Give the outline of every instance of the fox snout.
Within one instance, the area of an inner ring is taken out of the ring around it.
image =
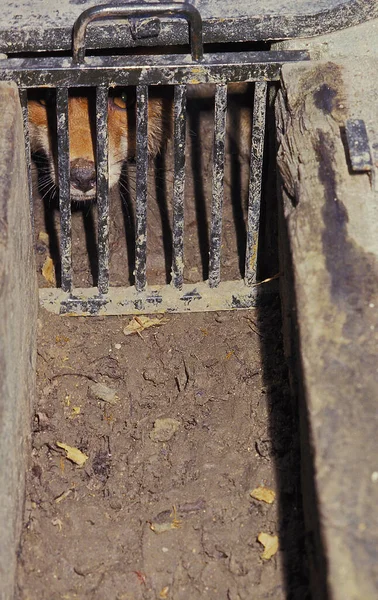
[[[93,201],[96,196],[96,159],[95,106],[93,98],[89,92],[88,96],[73,96],[69,98],[68,114],[70,171],[70,195],[72,201]],[[133,101],[127,102],[126,93],[120,91],[120,95],[109,96],[108,107],[108,126],[109,142],[108,155],[109,189],[113,188],[120,180],[123,162],[135,157],[135,105]],[[49,171],[53,183],[58,187],[58,179],[56,143],[56,128],[52,125],[56,119],[54,112],[54,107],[43,101],[30,100],[28,104],[31,147],[33,153],[42,153],[47,159],[45,171]],[[150,94],[149,107],[148,147],[150,156],[155,156],[161,148],[164,139],[168,138],[170,134],[169,124],[171,103],[163,105],[162,98]]]
[[[71,186],[80,192],[85,193],[95,189],[96,183],[96,171],[94,161],[80,158],[73,160],[70,164],[70,178]]]

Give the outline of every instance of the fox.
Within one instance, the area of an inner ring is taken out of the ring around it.
[[[96,160],[94,112],[95,108],[94,92],[86,93],[75,91],[69,96],[68,109],[70,179],[70,196],[72,202],[93,202],[96,197]],[[120,180],[123,164],[134,159],[136,152],[136,127],[135,88],[116,88],[109,92],[108,107],[108,140],[109,190],[113,189]],[[58,187],[58,181],[54,103],[49,101],[48,97],[29,98],[28,106],[30,139],[32,155],[43,156],[44,186],[55,191]],[[151,86],[148,103],[148,153],[150,158],[156,157],[172,137],[173,123],[173,94],[167,90],[157,89]],[[250,100],[246,103],[248,84],[240,83],[232,83],[228,86],[230,98],[230,108],[238,107],[240,120],[238,140],[233,140],[235,127],[232,125],[228,128],[230,148],[238,146],[237,154],[246,162],[249,158],[251,123],[251,105]],[[188,99],[210,100],[214,98],[215,88],[214,84],[188,85]]]
[[[70,180],[70,193],[71,201],[80,203],[94,201],[96,197],[96,159],[94,115],[95,107],[94,94],[80,92],[69,95],[68,106]],[[123,89],[109,92],[108,105],[108,140],[109,190],[115,187],[120,178],[124,161],[135,159],[136,149],[136,131],[135,90]],[[28,102],[29,130],[32,155],[42,156],[44,177],[50,178],[51,183],[44,183],[52,189],[57,189],[58,185],[56,138],[56,128],[54,124],[54,107],[48,96],[41,98],[31,98]],[[163,147],[164,141],[170,137],[170,129],[171,104],[164,93],[155,94],[153,90],[149,93],[148,110],[148,153],[151,158],[155,157]]]

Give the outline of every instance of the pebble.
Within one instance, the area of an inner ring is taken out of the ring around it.
[[[162,442],[169,441],[173,436],[176,432],[180,425],[180,421],[170,418],[161,418],[163,419],[158,419],[154,422],[153,429],[150,433],[150,438],[156,442],[160,441]]]

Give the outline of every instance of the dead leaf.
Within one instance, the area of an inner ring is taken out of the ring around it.
[[[52,285],[56,286],[56,282],[54,266],[52,259],[48,256],[45,261],[42,268],[42,274],[45,280]]]
[[[56,445],[60,448],[64,449],[66,452],[66,458],[81,467],[83,466],[89,457],[82,452],[78,449],[65,444],[60,442],[56,442]]]
[[[90,385],[90,389],[94,396],[99,399],[113,405],[118,403],[119,397],[116,390],[107,386],[102,383],[93,383]]]
[[[257,540],[264,546],[264,550],[262,554],[262,559],[268,560],[276,554],[278,550],[278,536],[272,535],[262,532],[258,536]]]
[[[69,338],[67,336],[57,335],[56,336],[55,340],[57,344],[64,345],[68,342],[69,342]]]
[[[139,333],[148,328],[156,326],[160,326],[168,322],[168,319],[159,317],[155,317],[151,318],[146,316],[134,316],[133,318],[123,330],[124,335],[130,335],[134,333]]]
[[[150,523],[150,528],[154,533],[158,534],[163,533],[170,530],[179,528],[181,524],[175,524],[172,522],[168,522],[166,523]]]
[[[250,496],[255,499],[266,503],[271,504],[274,502],[276,494],[275,494],[274,490],[264,486],[259,486],[250,492]]]
[[[150,524],[150,528],[154,533],[159,534],[173,529],[177,529],[181,527],[181,521],[177,517],[177,511],[176,506],[173,506],[172,512],[169,515],[173,520],[161,523],[157,523],[151,522]]]
[[[54,526],[58,526],[59,532],[62,531],[63,522],[58,518],[56,518],[51,521],[51,522]]]
[[[55,503],[59,503],[65,499],[72,493],[72,489],[69,489],[67,490],[61,494],[56,498],[55,499]]]
[[[40,231],[38,235],[38,239],[47,246],[49,243],[49,236],[46,232],[42,231]]]

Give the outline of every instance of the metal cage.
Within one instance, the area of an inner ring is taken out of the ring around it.
[[[195,311],[246,308],[255,305],[261,290],[256,281],[256,265],[259,225],[267,94],[267,83],[278,80],[282,63],[305,60],[308,54],[302,51],[280,52],[275,51],[203,53],[201,16],[194,7],[186,4],[141,5],[104,5],[85,10],[74,25],[72,59],[65,57],[11,58],[0,61],[0,79],[15,81],[19,87],[24,121],[31,204],[32,208],[30,142],[29,144],[27,88],[56,88],[56,121],[58,145],[58,167],[60,222],[61,288],[40,289],[40,301],[45,308],[63,314],[118,314]],[[136,85],[136,206],[135,287],[109,287],[108,133],[107,128],[108,88]],[[184,210],[186,111],[186,85],[211,83],[216,85],[214,127],[212,197],[208,280],[193,284],[184,283]],[[88,86],[96,88],[96,155],[98,230],[98,284],[96,288],[74,288],[72,281],[71,216],[68,117],[68,89]],[[170,284],[155,286],[148,285],[146,273],[147,231],[147,161],[148,91],[151,85],[174,85],[174,177],[173,214],[173,255]],[[227,103],[227,84],[231,82],[254,82],[254,90],[248,207],[245,275],[243,279],[232,281],[220,281],[223,189]],[[88,24],[96,19],[157,16],[186,18],[190,26],[191,55],[133,56],[85,56],[85,38]]]

